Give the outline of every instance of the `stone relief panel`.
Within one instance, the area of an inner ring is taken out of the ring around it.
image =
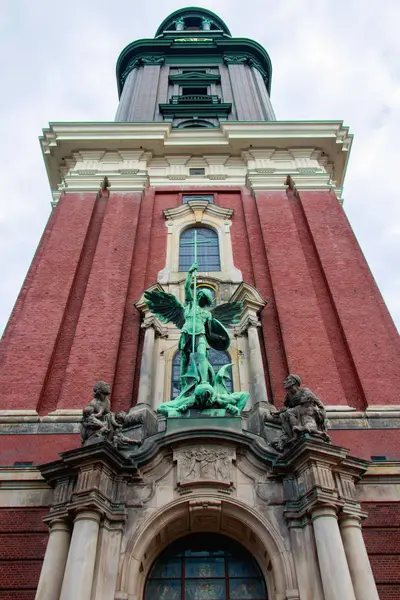
[[[174,459],[177,465],[177,486],[182,487],[189,486],[194,484],[201,485],[213,485],[229,487],[233,484],[233,460],[235,460],[235,449],[218,446],[202,445],[203,446],[181,448],[174,451]]]

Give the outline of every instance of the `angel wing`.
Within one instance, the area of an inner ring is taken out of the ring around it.
[[[213,318],[217,320],[226,327],[228,327],[238,322],[243,306],[241,302],[227,302],[229,303],[224,303],[217,306],[211,311]]]
[[[181,330],[185,322],[184,313],[184,308],[180,301],[173,295],[159,290],[155,290],[153,291],[145,291],[144,294],[148,306],[153,313],[164,323],[173,322]]]

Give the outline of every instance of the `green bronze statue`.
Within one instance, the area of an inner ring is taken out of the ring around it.
[[[216,350],[228,350],[230,343],[230,338],[226,328],[235,323],[242,310],[242,304],[238,302],[224,303],[210,310],[213,300],[211,292],[206,289],[197,290],[196,283],[198,266],[195,261],[190,268],[185,283],[185,306],[174,295],[161,291],[146,291],[144,295],[151,311],[163,322],[172,322],[182,331],[178,347],[181,353],[181,391],[178,397],[163,404],[158,408],[158,412],[168,416],[180,414],[191,408],[203,409],[225,409],[228,414],[237,415],[243,410],[249,396],[248,392],[230,393],[225,383],[230,377],[228,370],[231,364],[223,365],[216,375],[208,359],[208,352],[210,347]]]

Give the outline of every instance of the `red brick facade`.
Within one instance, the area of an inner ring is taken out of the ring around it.
[[[89,396],[94,379],[105,379],[113,384],[113,406],[116,410],[129,408],[136,400],[138,366],[140,362],[140,317],[133,305],[148,286],[157,281],[157,274],[165,265],[167,233],[163,211],[181,204],[181,190],[149,189],[144,193],[110,193],[96,199],[95,194],[64,193],[50,219],[17,302],[3,341],[2,389],[6,391],[3,400],[3,409],[29,409],[44,414],[56,409],[78,409]],[[216,189],[215,204],[234,209],[231,232],[235,266],[241,270],[245,281],[256,286],[268,303],[261,316],[267,382],[274,402],[279,406],[282,396],[281,381],[288,371],[298,372],[306,384],[329,405],[345,405],[362,410],[369,406],[396,403],[396,392],[400,383],[399,347],[395,329],[344,214],[333,193],[327,191],[294,193],[290,190],[257,192],[253,195],[246,189]],[[389,432],[377,453],[390,454],[391,436]],[[352,448],[352,437],[347,435],[348,447]],[[373,435],[362,442],[364,448]]]
[[[400,503],[363,503],[363,509],[368,513],[368,517],[363,525],[363,533],[372,568],[380,596],[380,600],[398,600],[400,597],[400,574],[399,570],[400,558]]]
[[[64,194],[50,219],[17,302],[4,337],[2,375],[3,409],[37,410],[43,416],[56,409],[77,409],[89,398],[94,379],[105,379],[113,384],[113,409],[125,410],[136,401],[143,336],[138,312],[133,305],[147,287],[157,281],[157,274],[165,265],[167,233],[163,211],[180,205],[181,191],[149,189],[144,193],[110,193],[96,199],[95,194]],[[263,347],[268,390],[276,405],[282,402],[282,381],[288,371],[295,371],[328,404],[343,404],[361,411],[368,406],[396,403],[400,372],[397,337],[392,323],[345,216],[334,195],[328,192],[257,192],[254,196],[246,189],[215,190],[215,204],[234,209],[231,231],[234,264],[242,272],[244,281],[256,286],[268,304],[261,314]],[[41,520],[47,509],[0,510],[0,599],[33,600],[48,535]],[[400,504],[365,504],[369,516],[363,530],[381,600],[397,600],[400,596],[399,561],[400,545]],[[0,435],[1,465],[23,462],[38,464],[57,459],[59,453],[79,446],[78,434]],[[391,461],[399,458],[397,430],[345,429],[331,431],[333,443],[349,448],[354,456],[370,459],[371,455],[384,455]]]
[[[47,544],[48,534],[47,526],[43,523],[42,518],[48,513],[48,506],[38,508],[26,508],[10,509],[0,508],[0,599],[5,600],[34,600],[43,559]]]

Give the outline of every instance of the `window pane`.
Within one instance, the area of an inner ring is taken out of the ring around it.
[[[260,579],[229,579],[230,600],[261,599],[265,598],[265,591],[263,583]]]
[[[172,367],[171,396],[172,399],[177,397],[181,390],[180,374],[181,354],[178,350],[173,358]],[[208,359],[212,366],[216,374],[222,366],[231,362],[229,355],[223,351],[219,351],[209,348]],[[228,370],[231,379],[225,379],[226,386],[229,392],[233,392],[232,370],[231,366]]]
[[[148,580],[146,587],[146,600],[181,600],[181,580]]]
[[[200,558],[186,559],[185,574],[187,578],[200,578],[221,577],[225,577],[225,562],[224,558],[215,558],[211,557],[208,559],[206,558],[202,559]]]
[[[199,200],[206,201],[210,203],[214,203],[214,196],[212,195],[183,195],[182,198],[182,203],[184,204],[190,202],[188,201]]]
[[[257,564],[251,555],[247,551],[234,541],[218,534],[208,533],[198,533],[187,536],[176,541],[166,548],[155,562],[153,566],[146,584],[144,600],[268,600],[265,583]]]
[[[259,573],[256,568],[254,564],[240,559],[234,558],[228,558],[228,570],[229,576],[234,577],[258,577]]]
[[[185,592],[186,600],[225,600],[226,595],[225,590],[225,580],[194,580],[193,581],[187,580],[185,583]]]
[[[197,232],[197,260],[199,272],[220,271],[219,241],[217,233],[213,230],[205,228],[193,228],[185,230],[181,235],[180,240],[179,271],[188,271],[194,260],[194,236],[196,230]]]
[[[149,577],[153,579],[156,578],[181,578],[181,571],[182,567],[181,560],[175,559],[176,560],[164,561],[160,560],[156,562],[151,571]]]

